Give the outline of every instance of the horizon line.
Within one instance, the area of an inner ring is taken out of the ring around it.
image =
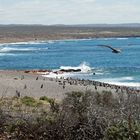
[[[36,24],[24,23],[25,24],[19,23],[20,24],[16,23],[13,23],[1,24],[0,25],[36,25],[49,26],[54,26],[59,25],[57,26],[61,25],[68,26],[83,25],[135,25],[133,24],[138,25],[140,25],[140,23],[132,23],[134,22],[130,23],[129,22],[127,23],[85,23],[81,24],[83,23],[71,24],[58,24],[60,23],[56,24],[38,24],[34,23]]]

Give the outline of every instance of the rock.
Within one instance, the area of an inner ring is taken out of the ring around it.
[[[81,72],[81,69],[62,69],[59,71],[66,72]]]

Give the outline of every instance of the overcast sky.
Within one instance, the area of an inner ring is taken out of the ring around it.
[[[88,24],[107,23],[140,23],[140,0],[0,0],[0,24],[54,24]]]

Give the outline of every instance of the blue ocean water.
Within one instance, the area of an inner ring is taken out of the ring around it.
[[[86,72],[74,74],[69,75],[69,76],[99,81],[116,84],[123,85],[135,86],[140,87],[140,38],[99,38],[101,39],[69,40],[50,41],[34,42],[26,42],[6,44],[0,44],[0,69],[6,69],[10,70],[17,69],[23,70],[24,69],[58,69],[62,66],[79,67],[89,66],[92,70],[92,72]],[[118,54],[113,54],[109,48],[97,46],[100,44],[111,45],[116,48],[121,48],[122,52]],[[92,74],[95,72],[95,75]]]

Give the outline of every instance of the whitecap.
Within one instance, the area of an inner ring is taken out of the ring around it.
[[[125,86],[134,87],[140,87],[140,83],[136,82],[107,82],[107,83],[115,85]]]
[[[41,51],[49,49],[47,48],[36,48],[32,47],[28,48],[24,48],[16,47],[18,48],[14,47],[3,47],[1,48],[0,49],[0,53],[2,53],[6,52],[4,53],[9,52],[18,52],[16,51],[20,52],[19,51],[23,52],[34,51],[39,51],[43,50]]]
[[[50,41],[47,41],[47,43],[52,44],[56,42],[52,40],[48,40]]]
[[[102,82],[115,85],[125,86],[136,87],[140,87],[140,83],[138,82],[132,82],[133,79],[134,81],[134,77],[120,77],[118,78],[111,78],[97,79],[95,80]]]
[[[134,80],[134,77],[122,77],[122,80]]]
[[[17,56],[17,54],[9,53],[0,53],[0,56],[8,56],[6,55],[11,56]]]
[[[41,44],[45,44],[49,41],[29,41],[25,42],[19,42],[5,43],[1,43],[0,46],[14,45],[34,45]]]
[[[110,78],[98,79],[99,81],[104,82],[119,82],[126,81],[130,81],[134,80],[134,77],[120,77],[116,78]]]
[[[70,77],[73,78],[86,79],[87,79],[93,75],[93,73],[89,73],[75,72],[68,72],[60,73],[50,72],[49,74],[45,74],[41,75],[44,77],[53,78],[62,78],[60,77],[66,78]]]
[[[99,72],[95,72],[97,76],[98,75],[104,75],[104,73]]]
[[[118,40],[126,40],[130,38],[128,38],[115,38]]]
[[[65,78],[69,77],[73,77],[73,74],[71,73],[67,73],[57,74],[53,72],[50,72],[50,73],[46,75],[42,75],[43,77],[54,78],[59,78],[64,77]]]

